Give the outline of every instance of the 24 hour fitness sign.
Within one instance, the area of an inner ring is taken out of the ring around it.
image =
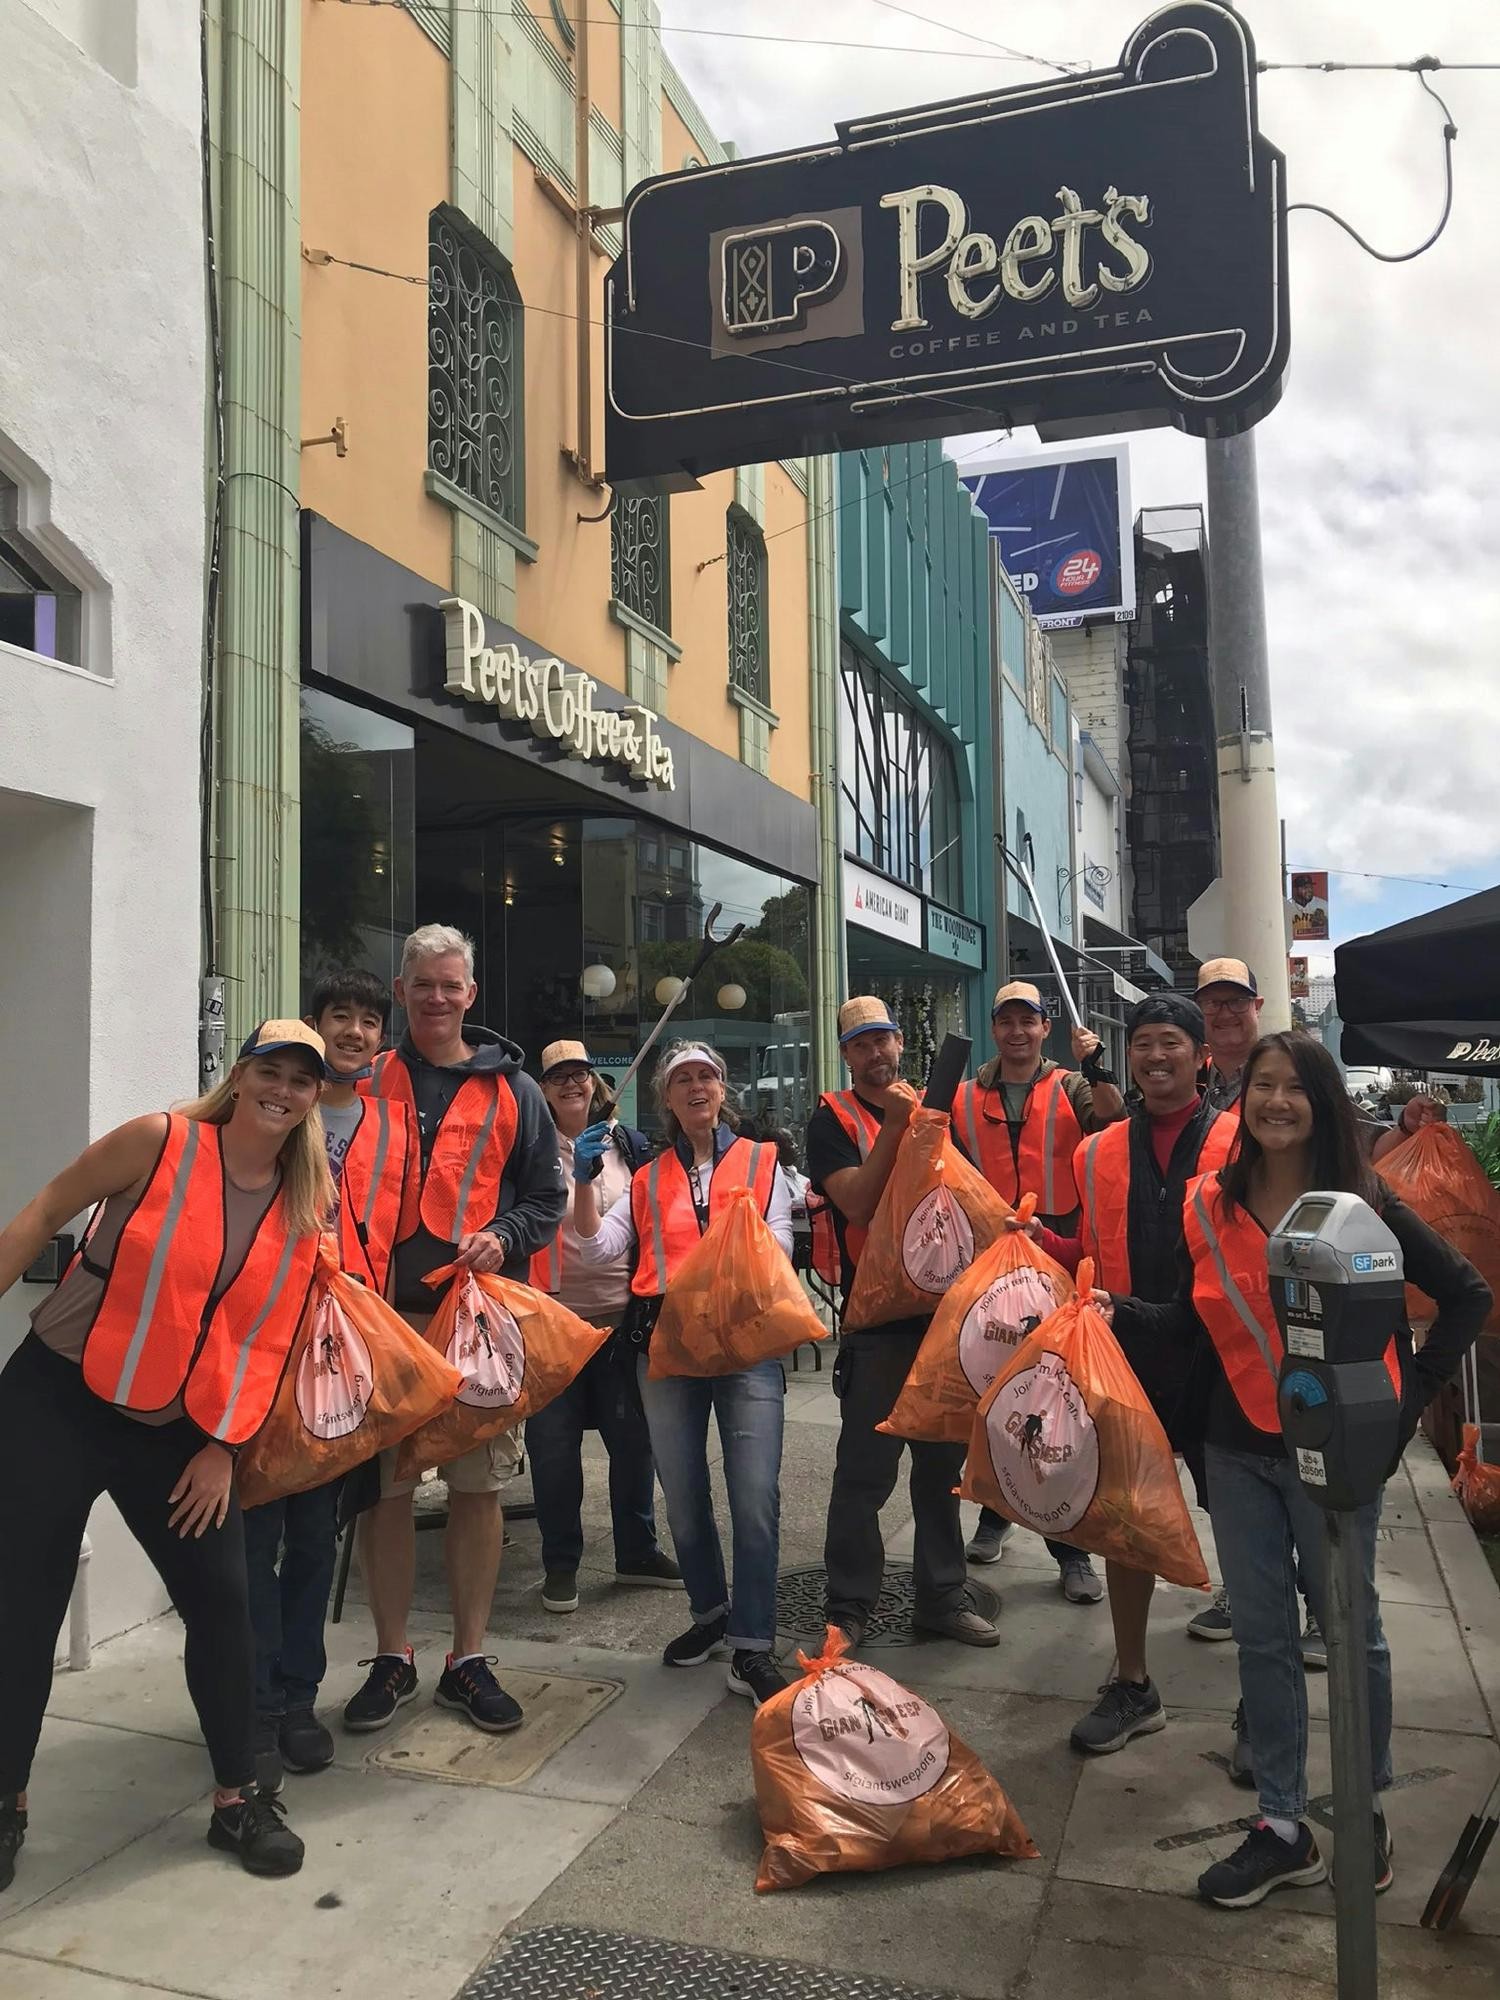
[[[1213,0],[1185,0],[1157,11],[1130,37],[1117,67],[839,125],[836,143],[646,180],[630,194],[607,291],[607,457],[611,481],[652,478],[669,487],[724,465],[1033,422],[1051,436],[1168,422],[1200,435],[1234,434],[1258,421],[1278,400],[1287,354],[1284,160],[1257,129],[1255,51],[1246,23]]]

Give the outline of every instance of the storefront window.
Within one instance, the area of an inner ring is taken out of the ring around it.
[[[326,970],[363,966],[389,983],[398,974],[401,944],[414,923],[414,730],[320,691],[304,687],[301,694],[301,974],[307,988]]]
[[[952,747],[934,725],[901,696],[894,686],[845,641],[841,651],[840,760],[842,839],[846,851],[953,908],[963,909],[963,867],[958,780]]]

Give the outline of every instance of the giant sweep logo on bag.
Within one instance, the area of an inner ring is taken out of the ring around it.
[[[454,1330],[445,1357],[464,1377],[455,1399],[461,1403],[484,1408],[504,1408],[513,1405],[519,1397],[526,1374],[525,1339],[515,1318],[494,1300],[486,1297],[475,1284],[465,1284],[456,1305]]]
[[[986,1431],[993,1473],[1008,1504],[1030,1527],[1057,1538],[1092,1505],[1099,1479],[1099,1442],[1096,1426],[1082,1395],[1060,1355],[1045,1351],[1036,1363],[1005,1384],[986,1414]]]
[[[823,1788],[846,1800],[867,1804],[902,1804],[926,1794],[941,1780],[949,1764],[950,1746],[947,1728],[933,1708],[880,1671],[853,1664],[833,1667],[805,1684],[796,1694],[791,1714],[794,1744],[812,1776]]]
[[[973,1227],[967,1215],[945,1186],[939,1186],[923,1197],[909,1216],[902,1238],[902,1262],[907,1276],[915,1286],[938,1295],[947,1290],[957,1276],[973,1261],[975,1244]]]
[[[325,1295],[316,1310],[313,1332],[298,1365],[293,1389],[298,1412],[308,1431],[320,1441],[350,1436],[365,1421],[373,1380],[373,1363],[367,1344],[330,1295]]]
[[[958,1356],[965,1378],[978,1397],[984,1395],[1021,1340],[1057,1307],[1056,1294],[1044,1274],[1029,1265],[999,1274],[967,1311],[959,1331]]]

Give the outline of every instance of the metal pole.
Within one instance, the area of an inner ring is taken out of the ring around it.
[[[1249,962],[1265,1000],[1261,1026],[1269,1032],[1290,1026],[1284,894],[1282,884],[1255,445],[1253,432],[1209,441],[1205,447],[1209,517],[1210,650],[1215,715],[1224,918],[1222,950]]]
[[[1337,1989],[1340,2000],[1379,2000],[1372,1782],[1366,1640],[1368,1610],[1363,1563],[1353,1516],[1330,1511],[1326,1516],[1328,1596],[1329,1699],[1334,1805]]]

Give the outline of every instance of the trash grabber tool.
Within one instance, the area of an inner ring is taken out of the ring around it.
[[[1023,837],[1021,856],[1013,855],[1000,837],[996,838],[1002,857],[1029,897],[1051,966],[1073,1025],[1081,1029],[1083,1023],[1079,1010],[1064,976],[1051,933],[1037,894],[1033,878],[1034,846],[1030,833]]]
[[[716,902],[709,911],[705,920],[702,944],[692,965],[684,978],[680,980],[677,992],[666,1006],[619,1083],[610,1085],[618,1100],[636,1076],[650,1051],[660,1037],[668,1022],[686,994],[693,980],[704,968],[716,952],[734,944],[744,932],[745,925],[739,922],[723,937],[715,937],[713,928],[722,911],[722,902]]]

